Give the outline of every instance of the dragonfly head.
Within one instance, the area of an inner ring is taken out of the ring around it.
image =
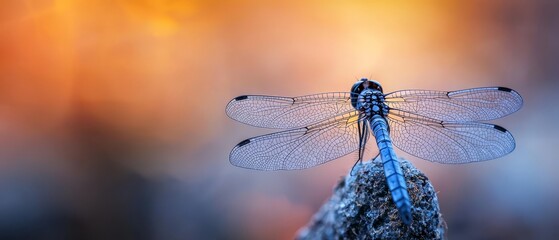
[[[359,95],[363,90],[368,89],[376,90],[381,92],[382,94],[383,90],[382,87],[379,82],[365,78],[362,78],[359,80],[352,86],[351,91],[351,102],[353,107],[356,108],[357,106],[357,100]]]

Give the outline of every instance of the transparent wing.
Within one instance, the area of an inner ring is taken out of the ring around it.
[[[393,140],[394,145],[406,152],[413,155],[433,162],[453,164],[458,163],[464,163],[488,160],[503,156],[513,151],[515,147],[515,142],[513,136],[505,129],[499,126],[491,124],[472,122],[449,122],[439,121],[414,114],[395,110],[391,110],[387,118],[390,129],[390,134]]]
[[[523,103],[521,96],[515,91],[511,89],[503,87],[486,87],[447,92],[441,91],[417,90],[406,90],[390,93],[386,95],[386,102],[390,108],[408,112],[434,119],[444,121],[465,122],[490,120],[500,118],[516,111],[520,109]]]
[[[233,165],[250,169],[265,170],[288,170],[309,168],[346,155],[358,149],[359,145],[358,127],[357,123],[360,117],[358,111],[351,111],[342,115],[302,128],[293,129],[251,138],[243,141],[233,148],[230,154],[230,161]]]
[[[233,119],[246,124],[258,127],[271,128],[299,128],[328,119],[354,109],[351,104],[350,97],[351,93],[338,92],[336,93],[325,93],[296,97],[263,96],[261,95],[246,95],[235,98],[229,102],[226,108],[227,115]]]

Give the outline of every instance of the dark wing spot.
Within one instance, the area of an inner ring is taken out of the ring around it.
[[[493,125],[494,128],[504,133],[504,132],[508,132],[507,131],[506,129],[502,127],[497,125]]]
[[[235,98],[233,98],[237,101],[248,99],[248,96],[246,95],[242,95],[244,96],[239,96]]]
[[[512,89],[505,87],[498,87],[498,89],[499,91],[512,92]]]
[[[237,147],[241,147],[249,143],[250,143],[251,140],[249,139],[245,139],[247,140],[244,140],[237,145]]]

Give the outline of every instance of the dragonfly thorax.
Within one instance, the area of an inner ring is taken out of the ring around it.
[[[385,102],[384,94],[378,90],[368,89],[364,89],[359,95],[357,100],[356,109],[363,113],[368,117],[371,117],[375,115],[386,116],[388,113],[389,109]]]

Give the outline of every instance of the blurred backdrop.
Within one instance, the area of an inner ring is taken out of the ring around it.
[[[330,91],[348,91],[357,78],[370,77],[381,82],[386,92],[404,89],[454,90],[482,86],[505,86],[518,90],[526,102],[520,111],[496,122],[510,130],[516,138],[517,148],[513,153],[493,161],[464,165],[442,165],[428,162],[398,151],[401,156],[410,160],[430,178],[436,188],[450,239],[546,239],[559,236],[559,162],[554,148],[558,146],[559,88],[559,1],[464,1],[460,3],[445,1],[269,1],[79,0],[3,0],[0,4],[0,239],[291,239],[329,196],[335,183],[351,169],[356,157],[351,155],[308,170],[289,172],[260,172],[232,167],[228,161],[229,150],[241,140],[271,131],[246,126],[227,118],[223,110],[230,99],[243,93],[293,96]]]

